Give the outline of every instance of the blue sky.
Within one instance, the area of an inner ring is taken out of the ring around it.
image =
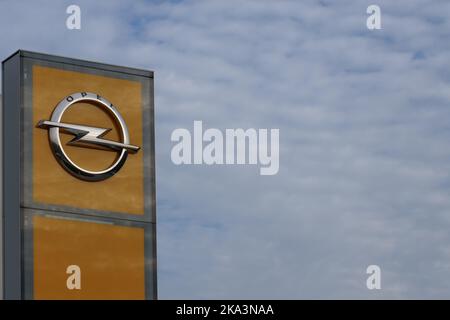
[[[324,1],[274,1],[43,1],[0,1],[0,57],[6,57],[18,48],[121,65],[155,70],[159,292],[162,298],[450,298],[450,151],[448,147],[450,136],[450,41],[449,2],[436,0],[368,1],[362,0]],[[205,127],[224,128],[280,128],[280,172],[274,176],[260,176],[256,166],[175,166],[170,159],[170,133],[177,128],[192,128],[193,120],[202,120]],[[77,3],[82,9],[82,30],[73,32],[65,28],[66,6]],[[376,264],[382,268],[382,291],[369,291],[366,287],[366,266]],[[382,30],[370,31],[366,28],[366,6],[376,3],[382,9]]]

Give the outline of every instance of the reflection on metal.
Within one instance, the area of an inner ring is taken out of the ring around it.
[[[129,152],[136,153],[141,148],[130,144],[130,139],[128,129],[123,118],[116,108],[109,101],[97,94],[85,92],[81,92],[72,94],[62,100],[57,106],[51,116],[51,121],[44,120],[40,120],[37,125],[39,128],[49,129],[49,136],[52,149],[59,163],[71,174],[81,179],[91,181],[99,181],[107,179],[117,173],[126,161]],[[94,127],[64,123],[60,122],[65,111],[71,106],[76,103],[85,101],[95,103],[105,108],[111,114],[113,118],[120,127],[123,143],[101,138],[112,129]],[[68,143],[71,145],[81,145],[85,144],[101,146],[120,152],[116,161],[109,168],[99,171],[92,171],[84,169],[73,162],[63,149],[59,135],[61,129],[76,136]]]

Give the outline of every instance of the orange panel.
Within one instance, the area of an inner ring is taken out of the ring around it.
[[[37,203],[68,206],[78,208],[118,212],[140,215],[144,213],[143,149],[135,154],[130,154],[124,166],[115,176],[106,180],[97,182],[89,182],[77,179],[64,170],[55,159],[49,144],[48,131],[36,127],[33,132],[33,200]],[[72,93],[85,91],[99,94],[114,104],[124,118],[129,130],[131,143],[142,147],[142,117],[141,94],[142,87],[140,82],[95,75],[39,66],[33,66],[33,122],[35,126],[39,120],[49,119],[56,105],[64,98]],[[115,140],[119,139],[118,131],[109,115],[97,106],[86,103],[79,103],[70,107],[64,115],[62,121],[77,124],[108,128],[113,128],[104,138]],[[61,133],[61,139],[65,151],[74,162],[88,170],[99,170],[107,168],[114,160],[118,153],[109,151],[65,145],[74,136]]]
[[[144,229],[136,227],[127,227],[101,223],[80,221],[36,215],[33,219],[34,257],[34,299],[145,299],[145,284]],[[81,289],[68,289],[67,280],[73,273],[67,274],[67,268],[73,265],[77,265],[81,269],[80,284]]]

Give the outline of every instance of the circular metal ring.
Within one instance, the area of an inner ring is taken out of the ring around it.
[[[78,178],[89,181],[99,181],[107,179],[117,173],[124,164],[128,155],[128,151],[125,147],[121,149],[119,157],[112,165],[105,169],[100,171],[93,171],[84,169],[73,162],[63,149],[59,135],[60,131],[60,127],[51,127],[49,130],[49,139],[56,158],[67,171]],[[101,106],[110,113],[120,126],[123,144],[129,144],[130,142],[129,132],[124,120],[116,108],[106,99],[94,93],[82,92],[69,95],[59,103],[52,114],[51,119],[52,122],[60,122],[65,111],[71,106],[76,103],[86,101],[95,103]]]

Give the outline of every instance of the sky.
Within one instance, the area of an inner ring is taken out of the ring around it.
[[[0,1],[0,57],[5,58],[20,48],[40,52],[153,70],[155,74],[155,96],[158,270],[159,299],[309,299],[450,298],[450,121],[450,21],[450,2],[445,0],[389,0],[293,1],[282,0],[142,1]],[[258,166],[244,165],[174,165],[170,159],[172,131],[178,128],[192,129],[194,120],[202,120],[204,128],[278,128],[280,132],[280,169],[276,176],[260,176]],[[68,30],[65,25],[67,5],[78,4],[82,11],[81,30]],[[368,30],[366,9],[372,3],[381,7],[382,30]],[[366,268],[373,264],[380,266],[382,273],[381,290],[368,290]]]

